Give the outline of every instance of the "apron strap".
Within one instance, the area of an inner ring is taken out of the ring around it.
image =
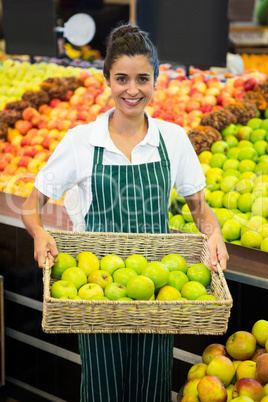
[[[102,166],[103,162],[103,156],[104,148],[102,147],[96,147],[95,146],[94,151],[93,166],[97,164],[101,164]]]
[[[169,158],[165,143],[162,136],[160,130],[159,133],[160,139],[159,143],[159,147],[158,150],[160,155],[161,161],[165,160],[169,160]]]

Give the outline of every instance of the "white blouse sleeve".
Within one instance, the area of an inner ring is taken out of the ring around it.
[[[64,195],[66,191],[72,188],[78,181],[78,174],[77,155],[75,151],[75,146],[68,131],[65,136],[61,141],[44,167],[37,175],[35,183],[35,187],[42,193],[51,199],[58,200]]]

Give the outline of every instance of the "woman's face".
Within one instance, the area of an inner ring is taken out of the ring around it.
[[[132,57],[127,56],[123,56],[114,62],[110,71],[110,77],[108,84],[110,87],[112,96],[115,102],[115,108],[128,116],[135,116],[144,113],[144,109],[148,104],[152,98],[154,86],[154,70],[144,55],[137,55]]]

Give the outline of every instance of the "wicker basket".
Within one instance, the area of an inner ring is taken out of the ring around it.
[[[212,278],[211,283],[207,290],[218,299],[217,304],[213,301],[112,301],[108,300],[94,301],[63,299],[51,298],[50,289],[53,282],[49,268],[43,268],[44,295],[42,329],[48,333],[143,333],[202,334],[219,335],[226,332],[232,304],[232,299],[224,276],[220,268],[218,274],[211,270]],[[142,234],[71,232],[48,230],[55,239],[59,252],[69,253],[75,257],[80,251],[92,251],[99,259],[108,254],[117,254],[124,259],[133,254],[142,254],[150,261],[160,260],[168,253],[179,253],[186,259],[188,266],[200,262],[209,266],[209,255],[207,247],[207,236],[200,234],[173,233],[169,234]]]

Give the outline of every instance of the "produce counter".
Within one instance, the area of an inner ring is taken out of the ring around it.
[[[44,333],[41,328],[43,287],[42,278],[42,270],[38,269],[33,257],[33,241],[26,231],[20,218],[20,208],[25,198],[0,192],[0,236],[1,240],[0,257],[1,274],[4,278],[5,298],[6,356],[6,382],[11,382],[29,390],[35,394],[35,402],[39,401],[38,396],[49,400],[62,401],[79,401],[80,371],[80,357],[78,352],[77,337],[72,334],[61,334],[53,335]],[[173,391],[171,400],[176,401],[177,394],[186,381],[187,373],[191,365],[201,361],[201,353],[207,345],[214,342],[225,343],[227,337],[239,329],[251,330],[252,324],[258,319],[267,318],[266,305],[268,284],[267,253],[227,243],[230,259],[226,279],[234,301],[227,333],[221,336],[193,335],[175,335],[174,350]],[[45,208],[43,215],[44,227],[65,230],[72,230],[72,224],[64,208],[58,205],[48,203]],[[49,372],[49,381],[46,379]]]

